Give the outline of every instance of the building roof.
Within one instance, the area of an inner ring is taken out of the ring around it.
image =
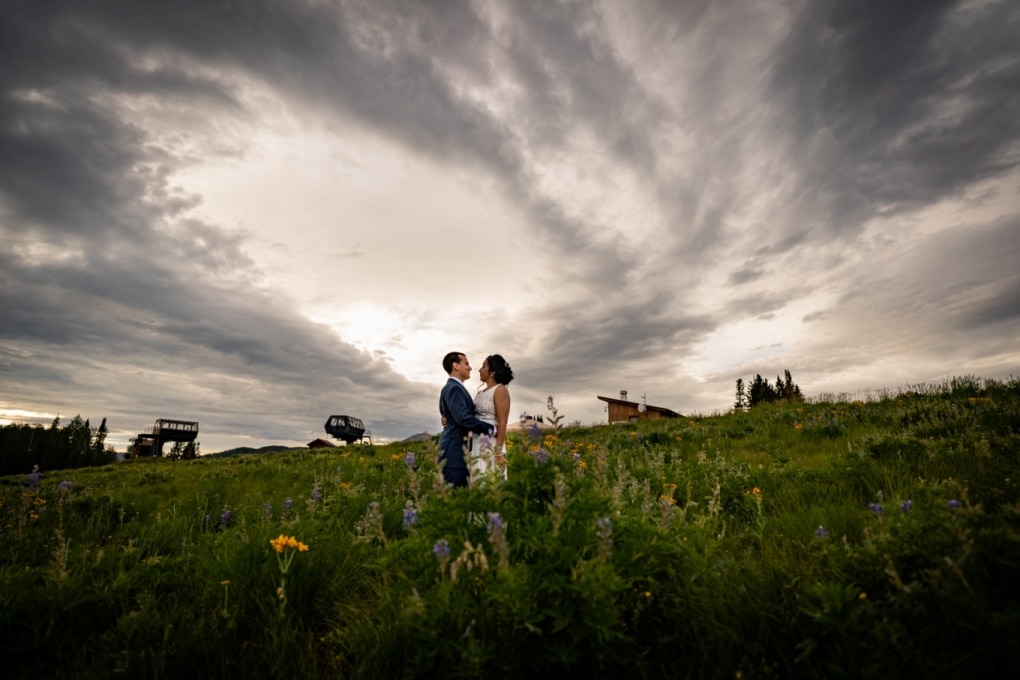
[[[316,448],[335,447],[338,445],[331,441],[320,438],[317,438],[306,445],[310,448]]]
[[[608,403],[624,406],[631,406],[637,409],[641,405],[636,402],[633,402],[616,398],[602,396],[598,396],[597,398]],[[645,404],[646,411],[655,411],[666,417],[683,417],[679,414],[671,409]]]

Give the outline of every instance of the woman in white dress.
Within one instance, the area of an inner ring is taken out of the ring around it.
[[[487,357],[479,370],[479,377],[484,384],[474,399],[476,414],[478,418],[494,425],[496,429],[495,437],[473,436],[470,468],[472,481],[479,479],[485,475],[497,471],[505,480],[506,476],[506,449],[505,445],[511,400],[507,386],[513,379],[513,373],[510,366],[501,355],[495,354]]]

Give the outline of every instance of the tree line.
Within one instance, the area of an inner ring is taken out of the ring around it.
[[[104,465],[117,460],[115,451],[106,445],[107,430],[105,417],[98,428],[92,428],[89,422],[77,415],[65,426],[61,426],[59,417],[55,418],[48,428],[40,425],[12,424],[0,427],[0,475],[28,474],[36,466],[41,470],[52,470]]]
[[[771,384],[758,373],[748,387],[740,377],[736,381],[736,398],[734,404],[734,410],[744,410],[761,404],[782,401],[791,402],[804,400],[801,388],[793,381],[790,370],[784,370],[785,378],[777,375],[775,385]]]

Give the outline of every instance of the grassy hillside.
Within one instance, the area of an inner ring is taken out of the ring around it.
[[[1020,384],[965,378],[874,401],[774,404],[728,415],[565,430],[510,442],[510,479],[452,493],[436,482],[434,442],[289,451],[189,461],[141,460],[58,473],[0,478],[0,649],[15,677],[418,677],[502,677],[588,674],[595,677],[988,677],[1006,674],[1020,660]]]

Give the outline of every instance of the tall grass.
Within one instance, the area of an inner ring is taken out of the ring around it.
[[[18,677],[502,677],[588,674],[595,677],[982,677],[1002,674],[1020,662],[1020,383],[961,378],[868,399],[765,405],[748,412],[611,426],[575,427],[510,441],[510,478],[452,492],[438,482],[434,443],[351,447],[188,461],[140,460],[99,468],[0,478],[0,638],[6,666]]]

